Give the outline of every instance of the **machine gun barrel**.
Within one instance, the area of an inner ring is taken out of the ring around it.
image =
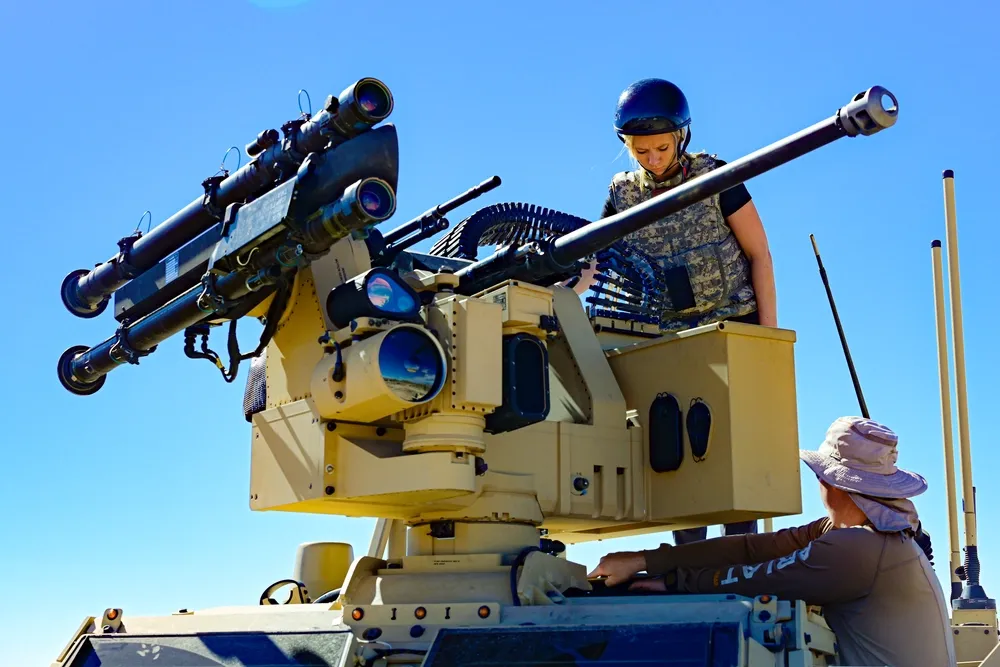
[[[500,176],[494,176],[474,187],[444,203],[438,205],[388,233],[384,238],[387,245],[394,244],[414,232],[421,231],[430,224],[441,219],[451,211],[468,202],[497,187],[501,184]]]
[[[381,250],[372,259],[374,265],[388,266],[400,252],[446,229],[449,223],[445,217],[450,212],[500,185],[502,180],[496,175],[461,194],[429,210],[389,232],[383,237]]]
[[[607,248],[628,235],[652,223],[709,197],[720,193],[845,136],[871,135],[894,125],[898,114],[898,102],[891,92],[880,86],[876,86],[857,94],[831,117],[710,172],[697,177],[627,210],[580,227],[559,237],[534,253],[509,253],[502,250],[457,272],[462,278],[461,290],[468,294],[485,288],[499,275],[506,273],[507,277],[524,280],[530,280],[571,271],[575,262]],[[508,264],[512,257],[520,259],[517,265]],[[887,97],[892,101],[887,107],[883,100]]]
[[[62,283],[61,294],[64,305],[74,315],[85,318],[97,317],[106,309],[111,294],[138,275],[152,267],[165,257],[220,221],[227,206],[243,201],[295,176],[297,169],[309,154],[346,141],[388,117],[393,107],[393,99],[388,88],[376,79],[365,77],[344,90],[339,97],[329,96],[322,109],[307,120],[292,121],[283,125],[285,139],[278,143],[276,130],[266,130],[246,147],[255,154],[255,159],[230,175],[211,177],[202,183],[205,192],[145,235],[134,234],[119,241],[119,254],[91,270],[82,269],[71,272]]]

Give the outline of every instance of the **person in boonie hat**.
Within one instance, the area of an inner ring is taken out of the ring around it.
[[[909,499],[926,492],[927,482],[921,475],[896,467],[898,455],[898,437],[892,430],[873,420],[859,417],[840,417],[829,427],[824,440],[816,451],[800,450],[800,458],[815,474],[824,485],[823,502],[833,513],[846,501],[842,494],[830,493],[829,487],[846,492],[849,498],[864,514],[875,529],[886,533],[911,529],[916,533],[921,531],[915,507]]]
[[[680,545],[663,544],[659,548],[642,551],[613,553],[604,557],[590,576],[607,576],[606,585],[613,586],[644,570],[652,577],[633,581],[627,589],[677,594],[732,594],[750,597],[765,595],[822,607],[824,617],[836,635],[839,652],[836,664],[867,666],[956,665],[949,615],[941,587],[930,561],[930,548],[919,543],[923,533],[912,498],[928,489],[924,477],[897,466],[899,439],[889,427],[863,417],[842,417],[835,420],[816,450],[800,450],[800,458],[819,479],[821,497],[829,515],[809,523],[771,533],[728,536]]]

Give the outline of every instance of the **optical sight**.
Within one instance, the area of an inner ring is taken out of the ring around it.
[[[324,418],[364,423],[381,420],[396,413],[431,401],[440,393],[446,376],[447,366],[444,350],[431,331],[413,324],[403,323],[364,339],[354,341],[347,348],[325,356],[316,367],[312,377],[311,390],[320,415]]]
[[[338,286],[331,291],[326,301],[327,314],[331,321],[338,329],[346,327],[353,320],[363,317],[386,318],[404,321],[412,321],[419,320],[420,300],[415,291],[405,283],[400,280],[398,274],[383,268],[374,268],[355,279]]]

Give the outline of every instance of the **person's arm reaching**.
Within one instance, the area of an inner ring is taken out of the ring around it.
[[[783,557],[752,564],[737,563],[709,568],[678,568],[673,586],[667,584],[666,589],[682,593],[729,593],[751,597],[764,594],[770,594],[788,600],[802,600],[811,605],[824,605],[856,599],[865,595],[871,590],[885,543],[884,537],[862,528],[836,530]]]
[[[772,533],[731,536],[676,546],[664,544],[657,549],[644,551],[611,553],[602,558],[598,566],[589,576],[607,576],[607,585],[615,585],[624,581],[642,570],[654,575],[673,571],[676,567],[709,566],[737,562],[753,562],[784,556],[806,546],[809,542],[832,528],[832,524],[828,518],[823,518],[809,524]]]
[[[754,563],[789,555],[794,551],[804,547],[833,528],[829,518],[825,517],[805,525],[783,529],[773,533],[737,535],[718,538],[676,546],[662,544],[659,548],[642,552],[646,562],[646,571],[650,574],[660,574],[678,567],[708,567],[737,562]]]

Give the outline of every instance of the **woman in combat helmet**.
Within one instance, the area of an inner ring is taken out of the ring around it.
[[[777,327],[775,287],[772,262],[764,229],[748,190],[741,184],[657,221],[629,235],[626,240],[657,261],[664,270],[665,289],[652,300],[661,312],[649,314],[658,317],[661,331],[671,332],[728,320]],[[613,215],[663,193],[679,184],[726,164],[709,153],[687,153],[691,138],[691,117],[686,97],[675,84],[661,79],[644,79],[631,84],[618,98],[614,129],[638,166],[635,170],[618,173],[613,177],[601,218]],[[677,545],[706,539],[707,527],[673,531]],[[757,533],[756,520],[725,525],[724,535]],[[592,262],[574,288],[580,294],[590,288],[596,268]]]
[[[764,228],[745,185],[739,185],[666,217],[629,235],[625,239],[658,261],[664,270],[665,288],[656,298],[661,330],[667,332],[681,330],[725,320],[733,320],[773,327],[777,326],[775,285],[771,258]],[[691,117],[686,97],[675,84],[661,79],[644,79],[631,84],[619,97],[613,127],[638,166],[635,170],[618,173],[613,177],[601,218],[616,214],[658,195],[726,163],[711,154],[686,152],[691,140]],[[581,294],[591,286],[595,269],[593,263],[574,288]]]

